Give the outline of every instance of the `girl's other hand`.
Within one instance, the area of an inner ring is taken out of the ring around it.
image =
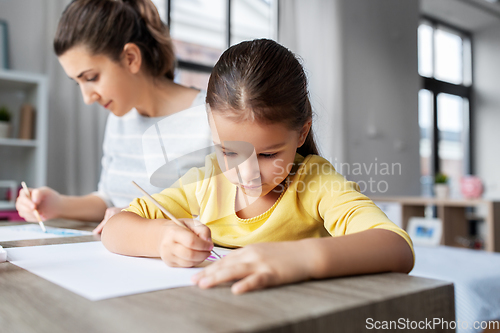
[[[305,241],[289,241],[291,242],[268,243],[263,243],[253,244],[234,251],[222,259],[208,266],[201,272],[193,276],[192,281],[203,289],[212,287],[221,283],[237,280],[240,280],[232,285],[231,291],[235,294],[240,294],[249,291],[267,287],[291,283],[310,279],[313,274],[314,264],[307,247]]]
[[[104,226],[109,219],[113,216],[120,212],[127,207],[118,208],[120,207],[110,207],[106,209],[104,218],[103,219],[100,223],[92,232],[95,234],[99,234],[101,233]]]
[[[165,263],[172,267],[193,267],[199,264],[209,257],[213,246],[210,229],[199,221],[192,219],[178,219],[185,223],[189,230],[179,226],[171,220],[166,220],[164,230],[160,244],[160,256]]]
[[[58,217],[60,212],[61,196],[57,191],[47,187],[42,187],[35,189],[29,189],[31,194],[31,199],[22,188],[20,191],[18,197],[16,200],[16,208],[20,216],[29,222],[38,222],[34,214],[34,210],[37,209],[43,222],[44,221]]]

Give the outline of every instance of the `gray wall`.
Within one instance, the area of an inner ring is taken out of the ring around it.
[[[345,158],[352,168],[349,178],[360,182],[360,186],[367,185],[369,193],[380,195],[418,195],[420,191],[419,131],[418,124],[418,91],[421,83],[418,76],[417,47],[417,29],[419,21],[419,0],[387,0],[383,1],[363,0],[350,1],[343,0],[343,57],[345,121]],[[363,175],[354,175],[354,170],[358,163],[363,167]],[[381,171],[386,171],[384,162],[389,166],[390,175],[380,175]]]
[[[500,60],[500,23],[497,24],[489,28],[476,33],[474,37],[473,49],[474,55],[474,113],[473,117],[474,121],[473,128],[474,133],[473,154],[475,158],[475,164],[476,174],[484,180],[486,197],[500,199],[500,174],[499,170],[500,162],[500,152],[499,148],[500,138]]]

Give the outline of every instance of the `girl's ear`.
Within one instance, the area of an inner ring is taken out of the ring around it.
[[[122,54],[122,64],[133,74],[137,74],[141,67],[142,62],[142,58],[140,48],[136,44],[132,43],[127,43],[124,47]]]
[[[312,125],[312,119],[309,119],[303,126],[299,133],[298,147],[300,147],[304,144],[308,134]]]

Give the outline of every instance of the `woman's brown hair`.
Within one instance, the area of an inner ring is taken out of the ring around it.
[[[285,123],[291,130],[300,130],[305,123],[312,118],[312,112],[307,85],[307,77],[301,64],[291,51],[274,41],[266,39],[258,39],[241,43],[231,47],[224,52],[213,69],[208,84],[206,101],[213,112],[223,113],[237,121],[250,119],[265,123]],[[303,156],[311,154],[319,154],[311,128],[303,145],[296,150]]]
[[[86,46],[93,55],[105,54],[115,61],[119,61],[125,44],[134,43],[140,48],[142,59],[146,71],[154,77],[165,77],[174,80],[175,58],[172,42],[166,25],[162,22],[155,6],[150,0],[74,0],[65,9],[60,20],[54,40],[54,48],[56,55],[60,56],[73,47],[80,45]]]

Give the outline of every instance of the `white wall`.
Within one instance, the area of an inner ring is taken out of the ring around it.
[[[11,68],[24,71],[43,74],[45,70],[45,64],[46,36],[44,27],[45,17],[44,2],[39,0],[2,0],[0,3],[0,19],[7,21],[9,31],[10,47],[9,51],[10,63]]]
[[[475,166],[476,174],[484,180],[485,188],[485,196],[491,198],[500,199],[500,152],[499,148],[500,138],[500,58],[500,23],[498,23],[487,29],[474,34],[473,52],[474,56],[474,91],[473,118],[474,122],[473,127],[474,138],[472,151],[475,158]]]

